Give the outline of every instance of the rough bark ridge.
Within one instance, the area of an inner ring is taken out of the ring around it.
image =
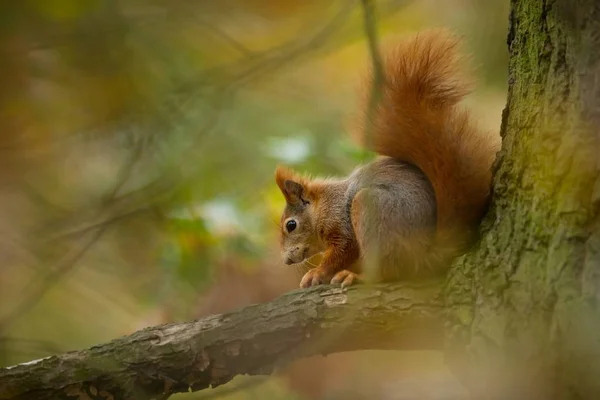
[[[417,285],[401,284],[351,288],[347,290],[325,286],[290,293],[271,302],[248,307],[233,313],[216,315],[192,322],[172,324],[149,328],[102,345],[13,367],[0,369],[0,400],[84,399],[137,400],[167,398],[171,393],[193,391],[224,384],[239,374],[270,374],[274,368],[294,359],[319,354],[361,349],[441,349],[443,330],[440,283],[431,282]]]
[[[593,0],[512,0],[508,41],[510,53],[509,94],[502,125],[503,147],[495,166],[493,203],[484,224],[484,235],[478,247],[454,266],[447,284],[446,301],[452,312],[447,333],[449,358],[480,399],[583,399],[600,398],[600,340],[600,313],[598,303],[600,292],[600,229],[598,223],[599,187],[600,67],[600,2]]]

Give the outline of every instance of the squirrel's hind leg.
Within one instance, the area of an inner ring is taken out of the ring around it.
[[[352,202],[351,215],[352,225],[360,248],[363,280],[378,282],[385,281],[394,281],[418,275],[421,269],[421,265],[427,257],[427,250],[432,237],[435,220],[435,208],[426,205],[410,191],[393,186],[389,187],[370,187],[362,189],[357,193]]]

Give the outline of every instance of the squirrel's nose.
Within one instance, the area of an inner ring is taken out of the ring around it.
[[[286,257],[285,263],[288,265],[290,265],[294,263],[292,259],[288,257],[287,259]]]

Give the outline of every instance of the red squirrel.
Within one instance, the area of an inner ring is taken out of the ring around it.
[[[361,114],[359,139],[368,149],[380,154],[375,160],[354,170],[349,176],[339,179],[312,179],[281,166],[276,168],[275,180],[285,198],[286,206],[281,218],[280,239],[283,259],[288,264],[300,263],[318,253],[324,252],[320,264],[306,273],[299,284],[303,288],[325,283],[340,284],[344,287],[367,278],[380,282],[442,274],[454,258],[464,253],[477,237],[478,227],[487,207],[491,190],[492,166],[497,150],[498,139],[477,129],[469,113],[457,104],[470,92],[470,85],[461,73],[462,58],[458,51],[459,39],[445,30],[433,30],[420,33],[393,46],[383,53],[384,82],[381,88],[381,99],[375,110]],[[367,141],[364,127],[368,122],[371,126]],[[371,87],[371,77],[364,87]]]

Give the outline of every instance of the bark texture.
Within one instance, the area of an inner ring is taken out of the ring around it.
[[[0,369],[0,400],[78,399],[135,400],[167,398],[171,393],[194,391],[223,384],[239,374],[270,374],[274,368],[294,359],[320,354],[362,349],[441,349],[443,336],[442,307],[439,282],[418,284],[378,285],[343,290],[326,286],[289,293],[271,302],[248,307],[233,313],[216,315],[191,322],[170,324],[146,329],[99,346],[12,367]]]
[[[483,237],[477,248],[453,266],[446,290],[446,301],[451,313],[448,320],[447,351],[448,358],[480,399],[600,399],[600,310],[600,232],[598,217],[600,194],[599,168],[600,86],[600,4],[597,0],[511,0],[510,30],[508,37],[510,60],[508,103],[503,115],[503,147],[495,166],[493,203],[483,226]]]

